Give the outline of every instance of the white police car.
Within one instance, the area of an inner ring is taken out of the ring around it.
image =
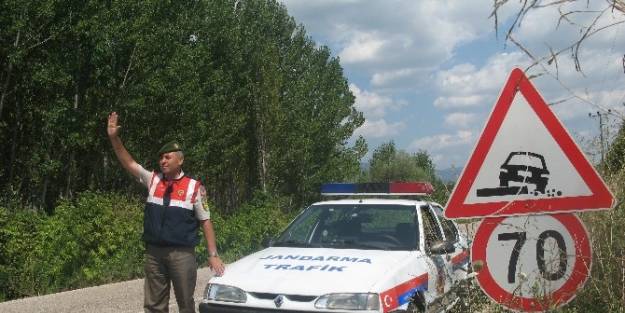
[[[435,203],[414,199],[386,199],[377,196],[421,195],[432,192],[430,183],[392,183],[388,184],[329,184],[323,186],[322,193],[326,195],[350,195],[350,199],[334,200],[315,203],[303,211],[266,249],[247,256],[229,265],[225,276],[210,279],[200,309],[201,313],[216,312],[440,312],[452,305],[458,298],[454,286],[467,278],[469,258],[467,240],[458,230],[454,222],[444,219],[441,206]]]

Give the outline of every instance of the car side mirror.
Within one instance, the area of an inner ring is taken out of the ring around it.
[[[264,248],[272,247],[275,241],[275,238],[271,237],[265,237],[267,238],[263,239],[261,243]]]
[[[431,254],[438,255],[447,254],[455,252],[455,247],[452,241],[438,241],[433,243],[430,247],[429,251]]]

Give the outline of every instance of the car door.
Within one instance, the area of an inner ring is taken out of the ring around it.
[[[431,206],[437,218],[440,223],[445,241],[452,242],[455,248],[454,252],[450,253],[447,257],[449,259],[448,266],[454,284],[462,280],[467,274],[469,259],[469,253],[467,245],[460,237],[456,224],[443,216],[443,208],[436,204],[432,204]]]
[[[420,221],[423,232],[423,248],[428,257],[431,270],[429,275],[434,277],[430,279],[428,288],[433,298],[439,298],[449,291],[453,283],[450,270],[450,259],[444,254],[435,254],[430,251],[430,249],[435,243],[444,241],[442,229],[434,213],[429,205],[422,205],[420,208]]]

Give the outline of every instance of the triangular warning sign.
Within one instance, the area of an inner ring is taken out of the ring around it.
[[[471,156],[448,202],[444,213],[447,218],[465,218],[583,211],[610,208],[613,204],[613,197],[603,181],[560,122],[525,75],[521,69],[514,69],[505,85]]]

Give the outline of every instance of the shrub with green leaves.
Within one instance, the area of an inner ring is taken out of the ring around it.
[[[56,208],[55,213],[40,230],[38,236],[38,249],[34,252],[36,257],[45,260],[36,264],[34,274],[43,279],[41,288],[44,292],[61,289],[80,287],[100,283],[137,277],[141,274],[143,246],[140,236],[142,227],[142,205],[134,199],[113,194],[101,194],[88,192],[82,194],[74,201],[64,201]]]
[[[214,224],[217,236],[218,246],[225,262],[231,262],[247,254],[261,249],[263,240],[275,236],[286,227],[294,215],[294,213],[285,213],[290,212],[286,199],[259,192],[255,194],[253,200],[243,206],[234,214],[230,216],[223,216],[217,212],[213,212],[211,218]],[[200,261],[205,262],[206,253],[205,252],[206,246],[203,241],[198,247],[198,251],[200,251]]]
[[[78,196],[75,201],[62,201],[57,207],[54,215],[48,217],[44,214],[27,211],[8,212],[0,209],[0,240],[3,247],[0,257],[0,276],[7,279],[2,279],[0,294],[7,299],[39,294],[138,277],[142,272],[142,258],[143,246],[140,236],[141,231],[142,211],[140,203],[130,198],[114,194],[104,194],[87,192]]]
[[[31,295],[36,294],[36,279],[32,274],[28,272],[34,262],[32,251],[36,248],[38,231],[45,220],[45,214],[41,214],[30,210],[22,210],[17,212],[13,212],[0,206],[0,248],[0,289],[0,301],[20,297],[26,295]]]
[[[55,214],[51,216],[41,213],[22,209],[15,211],[0,207],[0,263],[0,300],[5,300],[48,293],[140,277],[143,275],[143,260],[144,244],[142,238],[143,201],[114,193],[102,193],[86,192],[77,196],[75,200],[63,200],[55,209]],[[227,263],[261,248],[263,239],[274,236],[287,225],[293,215],[288,208],[286,199],[272,196],[264,193],[256,193],[251,201],[243,206],[233,215],[225,216],[216,209],[212,209],[212,218],[217,236],[219,251]],[[205,265],[207,260],[206,244],[203,240],[196,248],[199,264]]]

